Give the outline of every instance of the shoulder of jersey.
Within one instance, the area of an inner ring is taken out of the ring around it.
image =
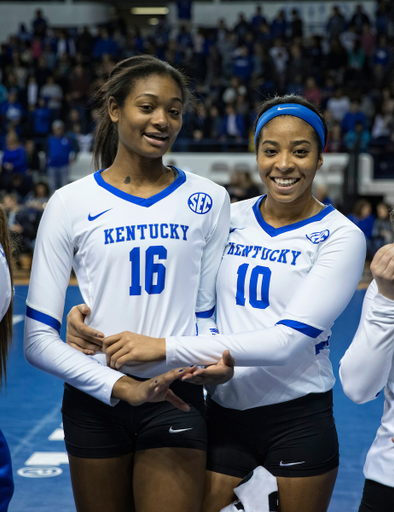
[[[189,171],[182,171],[185,173],[187,182],[194,187],[199,187],[197,186],[203,187],[207,189],[221,193],[227,193],[226,189],[222,186],[216,183],[209,179],[193,173]]]
[[[335,209],[325,218],[328,220],[336,224],[337,228],[340,229],[340,228],[352,231],[362,233],[364,237],[364,235],[360,229],[349,219],[344,215],[337,210]]]
[[[94,178],[94,173],[70,183],[67,185],[61,188],[56,191],[58,193],[62,196],[67,196],[75,194],[80,192],[84,192],[92,189],[92,186],[98,186]]]
[[[231,215],[233,216],[238,214],[244,211],[251,209],[261,196],[256,196],[256,197],[249,199],[244,200],[231,203]]]

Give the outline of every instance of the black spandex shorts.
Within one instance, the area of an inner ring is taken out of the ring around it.
[[[193,448],[203,450],[207,450],[207,439],[204,403],[202,387],[182,382],[176,381],[169,387],[191,407],[189,412],[181,411],[168,402],[146,403],[139,406],[132,406],[122,400],[115,406],[108,405],[65,383],[62,410],[66,448],[69,454],[77,457],[88,458],[108,458],[121,456],[135,451],[153,448],[170,447]]]
[[[365,479],[363,494],[359,510],[359,512],[393,512],[394,508],[394,487],[390,487],[372,480]]]
[[[243,478],[257,466],[262,465],[275,476],[288,477],[305,477],[323,474],[339,466],[339,448],[332,408],[332,391],[320,394],[309,394],[303,397],[283,403],[259,407],[242,411],[221,407],[208,396],[207,401],[208,445],[208,470],[236,477]]]

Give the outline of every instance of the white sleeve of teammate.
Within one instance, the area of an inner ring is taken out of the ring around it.
[[[296,353],[300,351],[324,331],[330,328],[348,304],[356,289],[362,274],[365,258],[365,238],[361,231],[345,228],[327,244],[323,244],[316,261],[311,270],[298,289],[284,311],[278,323],[273,327],[257,331],[227,335],[219,334],[213,337],[200,336],[196,338],[188,337],[166,337],[167,364],[174,366],[185,364],[210,364],[219,360],[224,349],[229,349],[235,360],[236,366],[256,366],[285,365]]]
[[[34,366],[65,381],[96,398],[108,404],[114,405],[119,401],[111,399],[112,388],[116,381],[124,375],[122,373],[100,364],[93,359],[78,351],[63,342],[59,335],[64,306],[65,296],[69,281],[75,247],[71,238],[71,231],[66,211],[58,193],[55,193],[47,205],[40,224],[35,247],[31,277],[27,302],[24,349],[27,361]]]
[[[0,321],[2,320],[8,309],[10,305],[12,294],[10,273],[8,264],[2,247],[0,243],[0,286],[1,292],[0,303]]]
[[[223,253],[228,237],[230,226],[230,203],[228,194],[223,189],[223,200],[222,204],[207,240],[202,256],[199,287],[196,304],[197,332],[198,335],[212,335],[218,332],[214,316],[214,312],[216,301],[216,279]]]
[[[392,366],[394,351],[394,302],[378,293],[375,280],[369,287],[364,299],[362,313],[358,329],[350,345],[340,363],[339,374],[345,394],[356,403],[364,403],[376,398],[387,383]]]

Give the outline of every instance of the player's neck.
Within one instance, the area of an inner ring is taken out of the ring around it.
[[[143,198],[149,198],[167,188],[175,179],[175,174],[173,170],[163,165],[162,158],[150,159],[142,157],[124,160],[116,157],[113,164],[106,170],[102,174],[103,179],[108,183],[117,188],[129,194]]]
[[[279,203],[268,196],[261,204],[260,209],[262,215],[265,221],[274,228],[279,228],[305,220],[319,213],[325,206],[319,202],[312,196],[307,202],[303,201],[296,201],[289,204],[283,203]]]

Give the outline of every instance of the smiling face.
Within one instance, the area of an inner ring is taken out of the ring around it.
[[[306,203],[312,199],[312,183],[316,173],[323,163],[322,155],[318,151],[318,147],[313,128],[303,120],[293,116],[279,116],[274,118],[263,128],[258,148],[257,159],[260,177],[267,190],[267,202],[279,205],[300,204]]]
[[[109,101],[109,113],[112,121],[118,124],[119,145],[118,151],[126,151],[130,156],[137,155],[149,158],[157,158],[163,156],[170,148],[174,142],[182,126],[182,97],[181,90],[170,76],[154,74],[144,79],[138,80],[127,97],[123,106],[119,108],[112,96]]]

